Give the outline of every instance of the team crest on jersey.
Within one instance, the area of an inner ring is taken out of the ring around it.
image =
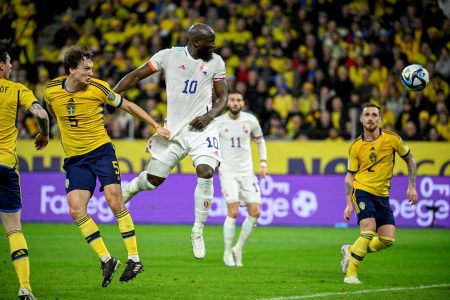
[[[247,125],[243,125],[242,130],[243,128],[243,131],[247,134],[249,131],[249,129]]]
[[[365,203],[364,202],[360,202],[359,205],[360,209],[363,210],[365,209]]]
[[[377,156],[376,154],[372,152],[371,154],[370,152],[369,158],[372,163],[375,163],[377,160]]]
[[[76,110],[76,106],[74,101],[72,97],[68,102],[66,107],[68,115],[71,116],[75,115]]]
[[[200,71],[204,74],[202,75],[206,76],[208,72],[208,67],[205,65],[201,64],[200,67]]]
[[[67,189],[69,186],[69,182],[70,184],[69,179],[66,179],[65,182],[65,188]]]

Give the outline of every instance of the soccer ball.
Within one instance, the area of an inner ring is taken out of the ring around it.
[[[420,91],[424,89],[430,80],[428,71],[420,64],[413,64],[404,68],[401,74],[401,82],[404,87],[409,91]]]

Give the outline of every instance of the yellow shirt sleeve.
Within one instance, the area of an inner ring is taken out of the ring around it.
[[[409,148],[403,140],[398,136],[396,136],[394,144],[394,147],[398,154],[403,158],[410,152],[410,150]]]
[[[37,100],[32,91],[29,89],[24,85],[19,83],[19,88],[20,98],[19,96],[20,105],[24,107],[24,108],[28,110],[34,102],[38,101]]]
[[[359,161],[357,155],[357,147],[354,143],[350,148],[349,152],[348,161],[347,171],[352,173],[356,173],[359,169]]]

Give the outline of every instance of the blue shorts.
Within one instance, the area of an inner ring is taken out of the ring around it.
[[[21,199],[20,180],[18,174],[14,168],[10,168],[6,166],[0,165],[0,212],[9,213],[20,211],[22,202]]]
[[[359,189],[354,189],[352,197],[357,215],[358,221],[358,225],[362,219],[371,218],[375,218],[377,230],[382,225],[390,224],[395,225],[395,222],[393,212],[389,202],[389,197],[383,197],[375,195]]]
[[[120,173],[114,147],[110,142],[99,147],[92,151],[82,155],[65,158],[63,167],[66,173],[66,182],[65,180],[66,194],[75,189],[83,190],[87,190],[93,193],[96,185],[96,178],[98,178],[101,184],[100,191],[103,191],[104,186],[111,184],[121,184]]]

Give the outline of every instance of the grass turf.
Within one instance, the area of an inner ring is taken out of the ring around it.
[[[102,235],[111,254],[121,260],[122,264],[110,285],[102,289],[100,263],[94,253],[82,238],[75,224],[24,224],[24,232],[29,246],[31,263],[31,282],[35,296],[39,299],[269,299],[274,298],[299,299],[316,294],[313,298],[328,299],[450,299],[450,231],[435,229],[397,229],[397,243],[393,248],[374,254],[367,254],[358,274],[364,285],[346,285],[342,283],[343,275],[340,271],[340,246],[345,243],[352,243],[358,235],[358,228],[344,229],[296,227],[257,227],[247,243],[243,258],[244,268],[228,268],[223,266],[222,257],[223,249],[222,226],[208,226],[205,230],[205,239],[207,250],[206,258],[200,262],[194,259],[191,252],[190,226],[180,226],[137,225],[136,230],[141,258],[145,266],[145,272],[129,283],[120,283],[119,278],[126,262],[126,251],[116,225],[99,224]],[[17,299],[17,279],[10,260],[8,242],[4,236],[0,246],[0,299]],[[419,289],[416,286],[446,284],[442,287]],[[370,290],[413,287],[409,290],[371,291]]]

